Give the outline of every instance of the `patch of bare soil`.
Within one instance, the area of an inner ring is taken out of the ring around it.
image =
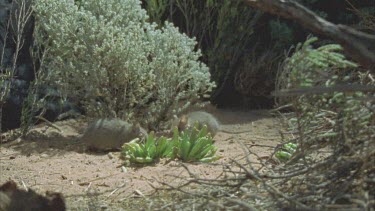
[[[182,181],[175,176],[188,176],[186,170],[176,161],[169,162],[163,161],[153,165],[126,167],[126,171],[122,168],[123,160],[119,159],[120,152],[102,153],[89,152],[79,139],[88,123],[83,119],[77,120],[66,120],[55,124],[63,131],[42,124],[35,127],[25,140],[19,140],[4,144],[0,147],[0,185],[12,178],[21,187],[31,188],[40,193],[47,191],[61,192],[65,197],[68,209],[73,210],[86,210],[107,209],[114,210],[123,209],[121,202],[132,197],[140,197],[154,193],[152,186],[158,187],[161,181],[175,186]],[[191,171],[203,178],[213,179],[221,176],[225,165],[232,159],[242,160],[245,156],[243,146],[251,146],[253,152],[265,157],[269,156],[273,151],[272,146],[276,146],[281,140],[279,133],[281,125],[277,119],[269,115],[267,111],[252,111],[248,112],[221,110],[212,111],[222,124],[222,129],[226,131],[247,131],[239,134],[220,132],[215,136],[215,145],[219,148],[218,152],[223,158],[211,164],[186,164]],[[256,161],[257,157],[250,157]]]

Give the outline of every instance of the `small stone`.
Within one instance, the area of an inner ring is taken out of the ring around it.
[[[44,153],[39,156],[42,158],[48,158],[49,157],[48,154],[47,154]]]
[[[112,159],[114,158],[114,155],[110,152],[109,154],[108,152],[108,156],[111,160]]]
[[[129,160],[125,160],[124,165],[125,166],[130,166],[130,161]]]
[[[127,173],[127,170],[125,166],[122,166],[121,168],[122,172]]]

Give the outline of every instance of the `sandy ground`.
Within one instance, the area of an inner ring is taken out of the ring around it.
[[[161,181],[174,185],[182,182],[174,176],[188,176],[186,170],[176,161],[169,162],[163,161],[153,165],[143,166],[134,166],[126,167],[126,173],[122,167],[124,162],[119,158],[120,152],[102,153],[95,153],[87,151],[85,146],[80,142],[79,138],[88,123],[82,120],[68,120],[56,123],[61,128],[62,132],[42,124],[33,129],[25,140],[19,140],[4,144],[0,147],[0,185],[10,179],[15,181],[22,187],[31,188],[42,194],[46,191],[62,192],[66,199],[68,210],[87,210],[94,197],[94,203],[98,204],[102,209],[110,209],[112,205],[130,197],[137,197],[142,194],[147,195],[153,192],[152,186],[158,187]],[[253,151],[259,155],[265,157],[271,154],[273,149],[265,146],[276,146],[281,140],[279,133],[281,126],[280,122],[265,111],[250,111],[244,112],[240,111],[214,110],[214,114],[222,124],[222,129],[228,131],[247,131],[239,134],[220,132],[215,136],[215,144],[218,148],[218,154],[224,157],[213,164],[227,164],[232,159],[240,159],[244,157],[243,146],[251,146]],[[224,165],[200,164],[186,164],[192,172],[204,178],[218,178],[222,173]],[[87,196],[91,196],[91,202],[87,200]],[[256,157],[251,158],[256,162]]]

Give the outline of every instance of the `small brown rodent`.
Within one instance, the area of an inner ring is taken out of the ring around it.
[[[220,126],[219,127],[219,123],[215,117],[211,114],[206,112],[200,111],[194,111],[196,112],[191,112],[187,114],[181,116],[178,122],[177,126],[180,132],[181,131],[191,128],[192,127],[193,127],[196,122],[200,125],[198,129],[202,129],[203,125],[207,125],[208,132],[211,133],[211,136],[214,137],[218,131]]]
[[[101,150],[105,150],[120,149],[123,144],[132,140],[136,138],[140,138],[147,137],[147,131],[138,124],[131,124],[125,121],[118,119],[99,119],[89,124],[81,139],[90,149]]]
[[[251,132],[250,130],[246,131],[239,131],[237,132],[229,131],[221,129],[220,123],[219,122],[216,117],[209,113],[204,111],[195,111],[183,115],[179,118],[178,119],[173,121],[172,126],[173,127],[177,126],[180,132],[181,131],[191,128],[191,126],[192,128],[197,121],[199,125],[198,129],[202,129],[203,125],[207,125],[208,132],[212,134],[211,135],[213,138],[219,131],[231,134],[238,134],[242,133]]]

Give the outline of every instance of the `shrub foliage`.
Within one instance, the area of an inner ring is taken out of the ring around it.
[[[130,120],[136,117],[138,121],[156,126],[172,111],[176,113],[212,90],[215,84],[210,81],[210,76],[207,66],[197,60],[201,55],[200,51],[193,51],[197,42],[180,33],[169,22],[161,29],[156,29],[156,24],[149,23],[146,11],[142,9],[138,0],[83,0],[79,1],[59,0],[38,0],[34,5],[36,20],[35,34],[36,48],[44,52],[40,71],[48,71],[46,83],[58,87],[63,95],[81,104],[89,116],[116,117]]]

